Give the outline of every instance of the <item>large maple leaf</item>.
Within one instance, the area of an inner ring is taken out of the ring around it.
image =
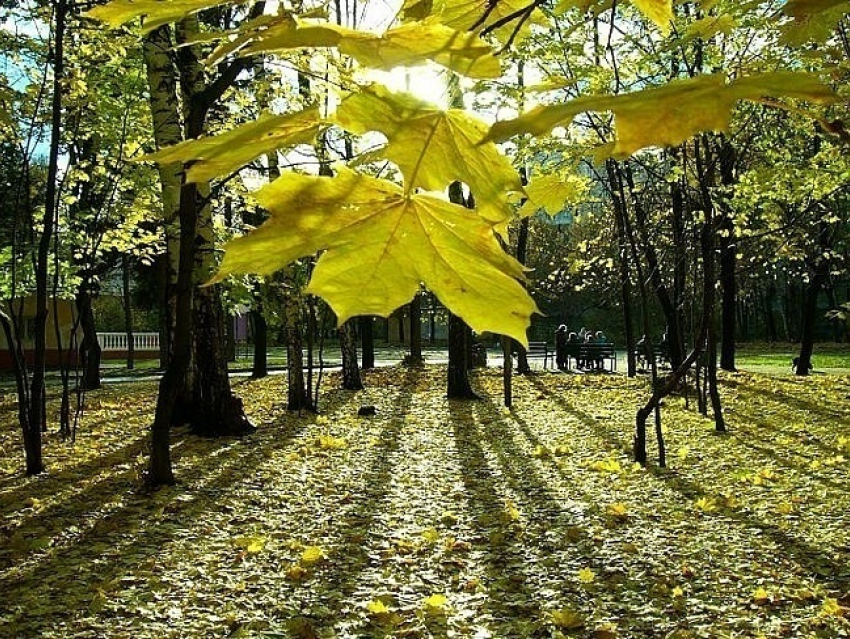
[[[493,232],[493,227],[473,211],[428,194],[407,195],[395,184],[342,169],[335,178],[287,174],[255,194],[260,204],[272,213],[270,219],[254,232],[229,242],[216,282],[231,273],[272,273],[297,259],[322,251],[307,291],[323,297],[334,310],[340,323],[355,315],[387,315],[412,298],[423,282],[452,312],[462,317],[474,330],[506,334],[525,344],[527,325],[536,305],[518,281],[523,275],[522,265],[502,250]]]
[[[165,24],[178,21],[187,16],[205,9],[226,4],[243,4],[248,0],[171,0],[167,2],[160,0],[114,0],[105,5],[96,7],[87,12],[87,16],[107,23],[112,27],[117,27],[139,17],[146,16],[142,29],[143,32],[151,31]]]
[[[240,51],[242,55],[309,47],[337,47],[339,51],[354,58],[363,66],[388,70],[402,66],[416,66],[431,61],[466,76],[474,78],[494,78],[501,75],[501,65],[490,46],[475,34],[454,29],[434,21],[427,20],[402,25],[388,30],[382,34],[375,34],[318,21],[281,21],[266,29],[256,32],[251,43]]]
[[[506,221],[512,213],[507,201],[507,192],[523,190],[517,171],[493,143],[478,144],[488,129],[486,124],[463,110],[453,109],[445,111],[408,94],[394,93],[379,85],[373,85],[344,99],[333,118],[336,124],[356,134],[378,131],[387,136],[388,144],[379,154],[396,163],[404,177],[404,191],[411,193],[418,189],[434,191],[443,190],[456,180],[466,183],[474,196],[479,213],[494,224]]]
[[[312,107],[302,111],[283,115],[266,114],[253,121],[222,134],[186,141],[140,158],[142,160],[163,163],[182,162],[190,165],[186,173],[186,182],[204,182],[214,177],[232,172],[256,158],[275,150],[313,142],[321,124],[318,107]]]
[[[622,95],[582,97],[563,104],[540,106],[513,120],[498,122],[492,126],[484,141],[503,140],[520,133],[545,134],[556,126],[569,124],[577,114],[588,111],[612,111],[615,117],[616,129],[616,141],[605,149],[615,157],[626,157],[644,147],[653,146],[678,145],[700,131],[724,131],[728,129],[732,108],[739,99],[757,100],[766,97],[787,97],[819,102],[833,101],[837,96],[812,74],[789,72],[773,72],[744,77],[727,83],[724,74],[706,75],[670,83],[664,86]]]

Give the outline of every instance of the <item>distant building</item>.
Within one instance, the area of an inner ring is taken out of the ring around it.
[[[60,362],[55,319],[58,315],[59,332],[61,340],[64,357],[68,357],[76,317],[74,304],[71,300],[51,299],[48,304],[48,312],[46,342],[47,347],[46,356],[47,366],[58,366]],[[22,309],[20,305],[22,300],[11,301],[7,300],[3,302],[3,306],[6,311],[12,306],[21,315],[20,326],[22,333],[21,337],[28,366],[32,365],[34,361],[34,341],[36,306],[35,296],[29,296],[23,300]],[[13,370],[13,361],[4,332],[0,330],[0,370]],[[76,346],[82,338],[82,329],[78,327]],[[76,347],[70,355],[72,363],[76,361]]]

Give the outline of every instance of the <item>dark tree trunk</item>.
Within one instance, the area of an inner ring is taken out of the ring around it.
[[[635,220],[644,257],[646,260],[651,284],[665,318],[667,325],[669,356],[672,368],[677,368],[683,359],[683,339],[680,318],[674,302],[662,278],[662,269],[656,249],[649,236],[647,214],[637,197],[634,197]],[[631,191],[634,195],[635,187],[633,178],[630,168],[626,164],[625,177]],[[676,201],[674,197],[674,207]]]
[[[191,424],[193,431],[204,436],[239,436],[252,433],[255,429],[245,415],[241,399],[233,395],[228,376],[226,354],[224,350],[224,316],[217,285],[195,290],[194,334],[197,351],[195,377],[193,385],[193,409]]]
[[[100,388],[101,384],[100,368],[101,360],[101,348],[97,340],[96,325],[92,307],[92,297],[91,284],[81,283],[76,295],[76,305],[82,331],[82,338],[79,349],[82,368],[81,390],[92,390]]]
[[[720,251],[720,279],[722,300],[721,345],[720,367],[724,370],[735,371],[736,329],[737,282],[736,278],[737,248],[734,222],[728,201],[721,200],[719,225]],[[734,148],[728,139],[723,135],[718,153],[721,183],[726,191],[726,196],[730,198],[735,179],[734,171],[735,157]]]
[[[525,217],[520,222],[517,240],[516,258],[520,263],[524,265],[527,259],[527,251],[529,231],[529,218]],[[514,351],[517,355],[517,372],[524,375],[532,373],[527,355],[527,350],[518,342],[514,339]]]
[[[258,290],[259,285],[255,288],[254,303],[249,315],[252,329],[253,343],[253,352],[252,377],[256,379],[262,378],[268,376],[268,324],[264,316],[261,297]]]
[[[13,323],[18,324],[0,308],[0,320],[10,356],[13,364],[13,369],[15,377],[19,423],[24,430],[27,426],[28,416],[29,389],[25,358],[20,338],[20,326],[13,330]]]
[[[235,362],[237,357],[235,330],[235,317],[226,312],[222,312],[222,318],[224,333],[224,358],[227,366],[227,362]]]
[[[802,311],[802,322],[800,340],[800,351],[796,361],[795,374],[799,376],[804,376],[808,375],[812,366],[811,359],[813,351],[815,328],[817,317],[817,303],[820,292],[827,280],[829,272],[829,260],[822,255],[829,246],[828,235],[828,225],[822,221],[819,235],[821,252],[817,257],[813,275],[810,279],[806,291],[804,305]]]
[[[361,341],[362,370],[368,370],[373,369],[375,365],[374,330],[374,321],[372,316],[362,316],[358,318]]]
[[[421,292],[417,292],[409,305],[410,325],[410,349],[409,358],[407,363],[413,366],[421,366],[424,362],[422,350],[421,309]]]
[[[478,395],[472,390],[469,378],[469,369],[467,337],[469,332],[469,328],[462,319],[450,313],[449,320],[449,355],[447,385],[447,398],[452,399],[479,399]]]
[[[629,242],[626,234],[625,217],[626,213],[625,204],[622,195],[622,188],[614,160],[607,160],[606,166],[615,217],[618,247],[620,289],[624,329],[626,341],[627,371],[628,377],[635,377],[637,369],[635,350],[635,339],[632,312],[632,300],[629,263]]]
[[[355,391],[363,389],[363,386],[359,369],[352,322],[353,321],[349,320],[339,327],[338,332],[342,361],[342,389]]]
[[[134,369],[134,344],[132,304],[130,290],[130,267],[128,255],[122,254],[122,280],[124,315],[125,330],[127,342],[127,350],[126,365],[129,370]]]
[[[513,372],[512,353],[512,340],[506,336],[502,336],[501,340],[501,344],[503,355],[503,382],[504,406],[508,408],[512,408],[512,376]]]
[[[51,139],[48,156],[48,169],[45,193],[45,205],[35,267],[36,307],[34,334],[34,362],[27,422],[21,424],[26,461],[26,475],[37,475],[45,470],[42,457],[42,431],[46,425],[46,391],[45,384],[46,362],[46,344],[48,309],[48,259],[54,231],[57,202],[57,186],[59,178],[59,154],[62,125],[62,99],[64,95],[64,34],[68,5],[66,0],[56,0],[54,6],[53,76],[51,114]]]
[[[299,411],[312,408],[312,401],[307,392],[304,379],[304,369],[303,346],[301,331],[301,304],[296,294],[292,294],[285,302],[285,330],[287,353],[288,386],[287,403],[287,411]],[[297,286],[297,282],[292,285]]]

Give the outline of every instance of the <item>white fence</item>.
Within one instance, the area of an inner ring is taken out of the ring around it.
[[[128,347],[127,334],[123,332],[98,332],[97,338],[102,351],[127,351]],[[158,352],[160,348],[159,334],[154,332],[137,332],[133,334],[133,348],[134,352],[154,351]]]

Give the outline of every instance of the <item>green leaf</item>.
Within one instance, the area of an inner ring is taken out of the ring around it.
[[[786,97],[826,103],[836,100],[835,94],[812,74],[791,72],[772,72],[741,78],[728,83],[722,74],[707,75],[673,82],[663,86],[623,95],[584,97],[562,104],[540,106],[513,120],[498,122],[492,126],[484,141],[503,140],[520,133],[545,134],[556,126],[567,126],[578,113],[589,111],[610,111],[614,113],[616,126],[616,140],[606,149],[613,157],[627,157],[641,148],[652,146],[677,145],[700,131],[725,131],[728,127],[732,109],[737,101],[742,99],[755,100],[765,97]]]
[[[482,216],[493,222],[503,222],[512,214],[505,195],[510,191],[522,191],[522,186],[517,171],[493,143],[478,145],[488,127],[466,111],[455,109],[444,111],[407,94],[394,93],[379,85],[373,85],[345,99],[334,116],[334,121],[346,130],[359,134],[378,130],[388,138],[387,147],[379,153],[399,166],[405,180],[405,193],[411,193],[418,189],[440,191],[456,180],[467,184],[475,197],[477,207]]]
[[[231,273],[271,273],[299,258],[322,251],[307,291],[324,297],[336,313],[341,324],[354,315],[387,315],[411,299],[423,281],[451,311],[465,319],[475,331],[505,334],[525,343],[525,332],[536,306],[517,280],[523,276],[522,266],[502,250],[494,235],[492,227],[473,211],[427,194],[406,196],[396,184],[343,170],[334,178],[287,174],[255,194],[261,205],[271,212],[271,218],[253,233],[229,243],[216,281]]]
[[[204,182],[214,177],[227,174],[243,166],[252,160],[277,149],[310,143],[314,140],[321,125],[318,107],[312,107],[299,112],[282,115],[263,114],[256,121],[245,124],[223,134],[184,142],[145,156],[139,159],[161,163],[183,162],[191,164],[186,173],[186,182]]]
[[[187,16],[205,9],[226,4],[242,4],[248,0],[170,0],[166,3],[162,0],[114,0],[108,4],[91,9],[84,15],[105,22],[110,26],[115,28],[142,16],[147,16],[141,28],[143,32],[148,32],[168,23],[175,22]]]
[[[845,0],[788,0],[782,8],[782,12],[786,15],[790,16],[797,20],[805,19],[815,14],[825,12],[838,7],[842,7],[846,10],[850,10],[850,3]]]

